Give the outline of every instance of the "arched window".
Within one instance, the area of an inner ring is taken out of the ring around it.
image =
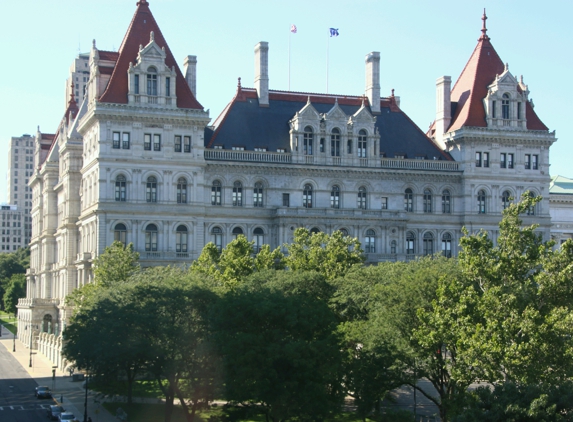
[[[313,155],[313,131],[312,127],[308,126],[304,128],[303,143],[303,149],[304,155]]]
[[[239,181],[235,181],[233,187],[232,198],[233,206],[241,206],[243,205],[242,196],[242,183]]]
[[[434,238],[431,232],[426,232],[423,237],[423,243],[424,255],[432,255],[434,252]]]
[[[125,176],[121,175],[120,175],[116,177],[115,186],[115,201],[126,201],[126,180]]]
[[[311,228],[310,232],[311,234],[315,234],[320,233],[320,229],[316,228],[318,227],[314,227],[312,228]]]
[[[510,98],[509,94],[505,93],[504,93],[502,97],[502,118],[505,119],[510,119]]]
[[[486,212],[486,194],[484,190],[479,190],[477,196],[478,213],[483,214],[487,213]]]
[[[232,231],[233,238],[236,240],[239,235],[243,235],[244,234],[242,228],[238,227],[235,227]]]
[[[335,185],[333,185],[331,191],[331,195],[330,200],[331,208],[336,208],[337,210],[340,206],[340,190],[339,186]]]
[[[397,244],[396,240],[392,240],[391,242],[390,249],[391,254],[396,254],[397,252]]]
[[[264,232],[262,228],[255,228],[253,232],[254,236],[253,235],[254,246],[253,244],[254,252],[256,253],[260,252],[261,249],[264,243]]]
[[[339,157],[340,155],[340,130],[336,128],[335,127],[332,131],[331,136],[331,156],[335,157]]]
[[[451,195],[449,190],[444,190],[442,193],[442,213],[451,213]]]
[[[347,229],[346,228],[342,228],[338,230],[342,233],[342,235],[345,237],[349,236],[349,233]]]
[[[411,255],[415,254],[415,236],[413,232],[407,232],[406,237],[406,254]]]
[[[147,71],[147,95],[153,96],[157,96],[157,79],[158,81],[157,74],[157,69],[154,67],[149,67]]]
[[[146,187],[146,201],[149,202],[157,202],[157,180],[154,176],[150,176],[147,180]]]
[[[303,192],[303,207],[308,208],[312,208],[313,206],[313,190],[311,185],[307,183],[304,187]]]
[[[125,224],[121,223],[119,223],[115,225],[114,232],[114,241],[118,241],[125,245],[126,243],[126,234],[127,230]]]
[[[219,227],[215,227],[211,229],[212,240],[219,252],[222,250],[222,229]]]
[[[258,182],[256,182],[254,188],[253,201],[253,205],[256,207],[263,207],[263,187],[262,183]]]
[[[509,191],[504,191],[502,194],[501,201],[502,199],[502,207],[503,209],[507,209],[511,203],[511,195]]]
[[[376,236],[374,230],[370,229],[366,231],[365,242],[365,253],[375,253],[376,251],[375,244]]]
[[[148,251],[157,251],[157,247],[158,231],[157,226],[154,224],[148,224],[145,230],[145,250]]]
[[[405,190],[404,199],[404,210],[407,212],[413,212],[413,193],[412,189],[408,188]]]
[[[187,227],[183,225],[179,225],[176,230],[176,252],[179,253],[186,253],[188,250],[188,232]]]
[[[366,188],[362,186],[362,187],[359,188],[357,196],[357,208],[362,209],[366,209],[367,207],[367,193]]]
[[[52,316],[51,314],[47,314],[45,315],[44,315],[42,323],[42,332],[49,333],[51,333],[52,323]]]
[[[432,193],[429,189],[425,189],[424,191],[423,200],[423,207],[424,213],[431,213],[432,211]]]
[[[448,258],[452,256],[451,243],[452,245],[452,237],[450,233],[444,233],[442,236],[442,246],[441,248],[443,256],[448,257]]]
[[[187,180],[184,178],[179,178],[178,182],[177,183],[177,203],[187,203]]]
[[[211,201],[212,205],[221,205],[221,182],[217,180],[213,182],[211,190]]]
[[[367,133],[364,129],[359,131],[358,140],[358,144],[357,151],[358,157],[362,158],[366,158],[367,156]]]

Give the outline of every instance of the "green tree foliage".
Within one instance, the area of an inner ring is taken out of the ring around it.
[[[219,252],[216,246],[211,242],[206,245],[198,259],[191,264],[191,271],[208,275],[218,282],[222,286],[229,288],[233,288],[237,286],[239,282],[256,271],[262,271],[266,269],[278,269],[283,267],[282,261],[284,257],[279,248],[271,251],[269,245],[264,245],[257,255],[254,252],[254,241],[249,242],[244,235],[240,235]]]
[[[10,281],[7,285],[3,298],[4,308],[6,312],[15,314],[17,310],[16,306],[20,298],[24,298],[26,295],[26,279],[25,274],[13,274]]]
[[[127,280],[131,276],[139,270],[139,253],[134,251],[132,243],[125,245],[118,241],[114,241],[110,246],[106,247],[103,253],[93,260],[93,265],[94,281],[106,287],[119,282]]]
[[[223,359],[226,399],[250,406],[262,406],[268,418],[274,421],[282,421],[294,418],[304,420],[319,420],[340,409],[342,397],[339,380],[341,364],[339,339],[335,332],[337,319],[325,302],[316,298],[316,293],[322,290],[320,277],[313,280],[318,286],[305,289],[299,274],[287,272],[279,275],[263,286],[259,278],[225,294],[213,309],[211,320],[213,335]]]
[[[364,261],[363,252],[360,246],[360,242],[355,238],[344,236],[342,232],[336,231],[331,235],[322,232],[312,233],[308,230],[304,228],[299,228],[295,230],[293,243],[283,245],[287,250],[287,254],[285,258],[285,265],[291,270],[315,271],[319,272],[325,276],[327,280],[332,280],[343,275],[354,266],[362,264]]]
[[[567,381],[558,386],[544,384],[526,385],[519,385],[509,382],[497,385],[492,389],[485,387],[481,387],[471,392],[471,397],[462,413],[451,420],[455,422],[538,422],[548,421],[564,422],[573,420],[573,385],[572,381]]]
[[[29,248],[21,249],[13,253],[0,254],[0,298],[4,297],[7,290],[11,284],[11,279],[14,274],[25,274],[26,269],[29,265]],[[4,301],[0,302],[0,307],[4,307]],[[25,297],[25,291],[23,297]]]

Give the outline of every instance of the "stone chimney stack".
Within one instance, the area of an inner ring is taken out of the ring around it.
[[[436,80],[436,111],[435,134],[435,140],[445,149],[445,145],[443,141],[443,137],[451,123],[451,76],[442,76]]]
[[[188,85],[195,98],[197,97],[196,86],[196,76],[197,56],[192,55],[188,55],[184,61],[184,68],[185,78]]]
[[[372,52],[367,54],[365,59],[366,67],[366,87],[365,92],[368,99],[373,113],[380,113],[380,52]]]
[[[268,42],[261,41],[255,47],[255,77],[254,82],[257,92],[259,100],[259,106],[265,107],[269,107],[269,85],[268,62]]]

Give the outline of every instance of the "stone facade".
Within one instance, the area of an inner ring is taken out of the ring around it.
[[[145,0],[141,1],[119,52],[98,51],[95,42],[89,54],[87,96],[79,107],[73,94],[55,135],[37,133],[35,147],[38,165],[29,183],[33,191],[31,265],[27,275],[27,298],[19,301],[19,327],[32,326],[31,342],[62,368],[67,364],[60,358],[61,333],[71,313],[63,301],[70,292],[92,281],[91,262],[115,240],[134,244],[144,266],[189,264],[211,240],[220,248],[241,233],[258,246],[268,243],[273,248],[291,241],[295,227],[330,232],[340,230],[361,240],[368,261],[405,260],[432,253],[456,254],[463,226],[474,232],[483,228],[495,241],[503,207],[526,191],[545,198],[525,219],[526,223],[536,222],[545,239],[550,237],[549,149],[555,138],[534,113],[525,84],[518,82],[500,60],[484,63],[479,49],[492,49],[485,31],[470,61],[478,71],[471,75],[464,72],[450,93],[451,77],[438,78],[436,121],[427,136],[400,110],[398,97],[380,97],[378,52],[367,53],[365,95],[337,97],[327,95],[272,91],[268,85],[268,43],[256,44],[255,88],[243,88],[240,83],[230,104],[214,122],[196,99],[196,57],[187,56],[184,75],[178,68]],[[463,84],[471,84],[469,98],[457,96]]]

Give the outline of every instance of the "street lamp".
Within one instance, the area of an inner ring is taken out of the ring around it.
[[[85,393],[84,412],[84,418],[83,422],[88,422],[87,411],[88,413],[87,407],[88,409],[88,383],[89,377],[86,370],[85,387]]]
[[[16,325],[13,334],[13,352],[16,352],[15,344],[16,336],[16,332],[18,325]],[[14,316],[14,320],[16,317],[17,316]]]
[[[25,328],[27,330],[29,326],[30,330],[30,355],[29,366],[31,369],[32,365],[32,353],[33,339],[33,335],[32,324],[28,324]]]

